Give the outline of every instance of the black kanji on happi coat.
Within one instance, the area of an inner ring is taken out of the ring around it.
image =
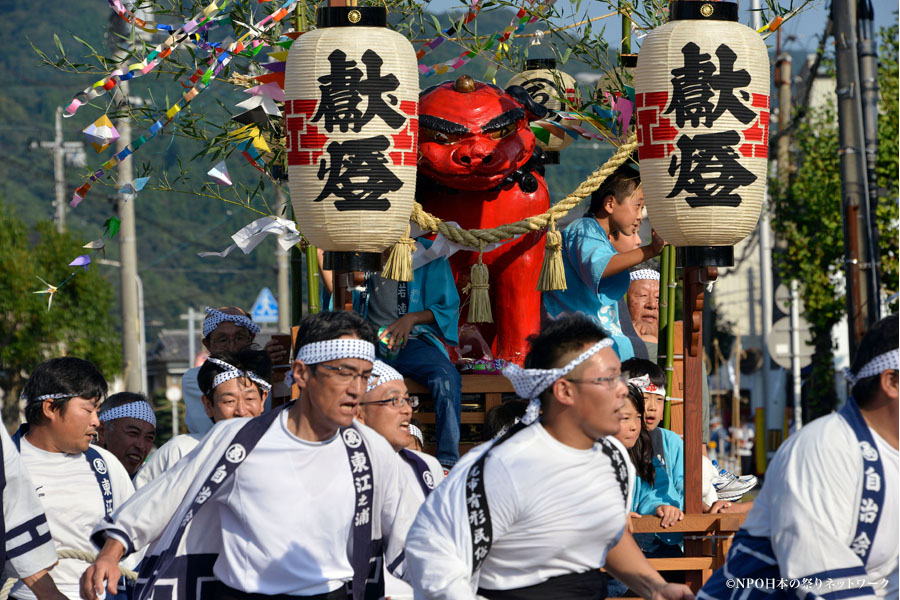
[[[741,100],[751,101],[751,95],[744,88],[750,84],[751,76],[746,69],[734,70],[737,55],[728,45],[722,44],[717,48],[718,70],[709,53],[701,53],[698,44],[690,42],[682,47],[683,65],[672,70],[672,97],[665,114],[673,113],[678,128],[688,124],[696,129],[702,125],[710,129],[726,111],[743,124],[754,122],[757,114]],[[678,174],[673,188],[667,197],[675,197],[684,190],[690,195],[685,199],[691,207],[714,206],[739,206],[742,198],[735,191],[756,181],[757,176],[742,166],[736,148],[741,143],[741,135],[735,129],[715,133],[679,136],[676,144],[681,156],[673,155],[668,170],[671,176]],[[712,103],[717,91],[718,100]]]
[[[330,73],[318,78],[321,95],[317,111],[310,122],[322,122],[326,132],[359,132],[377,116],[392,129],[399,129],[406,123],[407,117],[391,107],[399,104],[399,99],[393,94],[399,87],[399,79],[392,73],[382,74],[383,59],[371,48],[363,53],[361,62],[365,69],[365,76],[355,60],[349,60],[345,52],[337,48],[329,54]],[[336,196],[335,208],[340,211],[386,211],[392,206],[386,195],[400,189],[404,184],[388,167],[387,151],[391,141],[385,134],[370,137],[329,142],[325,148],[326,157],[321,157],[317,177],[326,183],[314,201],[319,202],[331,196]],[[365,110],[360,107],[366,99]]]

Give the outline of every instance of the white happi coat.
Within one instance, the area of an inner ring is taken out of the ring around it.
[[[100,545],[107,534],[125,543],[129,552],[150,544],[148,559],[160,554],[170,546],[183,519],[238,431],[253,419],[238,418],[217,423],[194,450],[169,470],[140,489],[131,500],[114,513],[112,523],[101,523],[95,530],[94,541]],[[395,574],[403,576],[406,564],[400,559],[407,530],[415,514],[417,504],[408,494],[404,500],[399,480],[399,459],[386,441],[368,427],[357,423],[353,425],[360,433],[371,457],[374,486],[373,505],[383,510],[371,510],[372,540],[384,540],[385,564],[396,564]],[[142,593],[141,598],[184,598],[186,589],[200,590],[205,582],[214,581],[213,568],[223,547],[221,512],[214,507],[196,511],[178,545],[175,562],[154,584],[153,593]],[[277,480],[271,481],[271,495],[288,511],[302,511],[302,507],[279,495]],[[266,527],[279,520],[278,514],[248,515],[246,526],[252,528],[251,518],[269,519]],[[273,422],[266,431],[279,425],[288,411],[284,410]],[[353,495],[353,482],[348,475],[347,488],[349,494]],[[259,472],[259,478],[266,478],[266,472]],[[139,592],[144,584],[140,578],[138,584]],[[323,482],[309,481],[312,487]]]
[[[884,470],[884,480],[873,478],[874,470],[865,462],[859,440],[845,418],[836,413],[815,420],[788,438],[779,449],[767,470],[765,483],[731,549],[725,565],[713,575],[698,595],[698,599],[749,598],[898,598],[898,479],[897,452],[871,430]],[[869,542],[856,536],[859,520],[872,517],[861,505],[863,485],[884,488],[885,496],[868,563],[864,565],[859,554]],[[772,570],[775,586],[787,586],[766,589],[752,583],[736,585],[732,581],[747,579],[746,574],[757,568]]]

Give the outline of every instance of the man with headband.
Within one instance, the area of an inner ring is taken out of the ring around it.
[[[114,454],[132,478],[142,466],[154,444],[156,433],[156,419],[154,411],[146,396],[140,393],[123,392],[110,396],[99,409],[98,445]]]
[[[729,598],[781,600],[787,598],[898,598],[898,501],[898,422],[900,415],[898,404],[898,317],[894,314],[876,323],[862,339],[851,367],[845,374],[851,388],[851,397],[839,411],[810,422],[783,443],[769,465],[763,487],[731,547],[725,565],[710,578],[697,597],[717,600]],[[768,581],[774,584],[754,587],[752,581]]]
[[[396,369],[379,360],[375,360],[365,396],[361,403],[357,417],[359,421],[369,426],[386,439],[402,460],[401,479],[405,491],[415,497],[419,505],[444,478],[443,468],[434,456],[406,448],[414,441],[410,421],[413,411],[419,403],[417,397],[410,397],[403,377]],[[413,599],[413,590],[409,585],[385,571],[385,595],[392,600]]]
[[[133,487],[128,474],[117,458],[107,450],[90,445],[99,424],[97,410],[107,391],[107,383],[98,369],[88,361],[73,357],[48,359],[34,369],[24,387],[25,416],[27,423],[21,426],[13,440],[30,475],[38,498],[46,516],[46,522],[19,534],[36,542],[52,536],[57,553],[63,549],[93,553],[90,535],[93,527],[110,515],[133,494]],[[49,572],[60,593],[69,598],[78,598],[78,581],[85,564],[77,559],[64,558]],[[10,597],[22,600],[36,597],[20,582],[11,590]],[[114,591],[120,577],[116,575],[111,585]],[[132,560],[126,566],[133,567],[136,561]]]
[[[268,353],[261,350],[244,349],[234,353],[223,353],[210,356],[199,369],[198,382],[201,389],[205,390],[201,399],[209,418],[215,423],[233,418],[260,416],[271,388],[271,364]],[[139,489],[166,471],[196,447],[204,434],[190,433],[175,436],[155,452],[150,457],[134,478],[135,489]],[[246,373],[247,377],[230,377],[237,373]]]
[[[232,353],[251,347],[260,329],[251,319],[245,311],[237,307],[223,307],[218,309],[207,307],[202,329],[202,343],[211,355],[226,352]],[[204,434],[212,428],[213,422],[208,415],[202,400],[203,391],[198,384],[199,367],[194,367],[187,370],[182,379],[182,391],[185,408],[185,423],[190,433]],[[269,354],[272,365],[286,364],[289,360],[289,348],[283,348],[273,337],[263,349]]]
[[[625,526],[632,474],[624,447],[612,437],[620,428],[619,410],[624,406],[626,389],[611,339],[599,326],[583,315],[571,315],[549,323],[532,341],[524,370],[512,364],[503,370],[521,397],[531,400],[522,420],[492,442],[471,450],[422,506],[407,539],[406,557],[417,598],[436,599],[511,599],[598,600],[606,597],[604,568],[646,598],[667,599],[692,598],[688,587],[666,583],[644,558]]]
[[[293,366],[293,380],[304,383],[300,399],[252,419],[230,419],[215,425],[192,453],[143,488],[107,522],[96,527],[94,539],[103,548],[82,578],[82,598],[95,600],[116,573],[121,556],[152,543],[142,567],[134,599],[179,598],[195,593],[199,599],[238,600],[313,598],[317,600],[347,599],[349,589],[354,600],[366,598],[367,579],[382,584],[380,556],[400,576],[405,568],[402,558],[403,542],[417,506],[415,500],[400,485],[400,463],[390,444],[368,427],[353,421],[375,361],[375,332],[361,317],[348,312],[325,312],[308,316],[298,325],[298,353]],[[214,380],[251,377],[248,373],[229,368]]]

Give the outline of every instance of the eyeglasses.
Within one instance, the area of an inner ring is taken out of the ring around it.
[[[414,411],[419,405],[419,399],[415,396],[397,396],[382,400],[374,401],[360,402],[360,405],[367,405],[372,404],[387,405],[388,403],[395,408],[401,408],[408,403]]]
[[[251,334],[244,332],[239,332],[232,336],[223,335],[212,337],[210,337],[210,345],[219,347],[226,346],[238,346],[243,347],[249,345],[252,340]]]
[[[619,383],[626,384],[628,377],[624,374],[620,373],[614,376],[591,378],[593,379],[581,379],[567,378],[567,380],[576,383],[580,383],[598,385],[602,385],[611,390],[615,389],[619,384]]]
[[[367,383],[372,371],[369,371],[361,373],[354,369],[342,366],[334,366],[323,364],[317,364],[316,366],[326,369],[332,373],[332,377],[336,378],[339,382],[349,384],[358,378],[362,379],[364,383]]]

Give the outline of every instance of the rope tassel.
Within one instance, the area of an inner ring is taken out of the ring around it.
[[[544,259],[538,280],[537,289],[540,291],[567,290],[567,287],[561,249],[562,242],[561,234],[556,228],[555,220],[551,222],[550,228],[546,235]]]
[[[483,251],[480,251],[478,262],[472,265],[470,272],[470,282],[465,286],[464,291],[470,292],[468,319],[469,323],[485,322],[492,323],[493,321],[491,310],[489,292],[489,272],[487,267],[482,263]]]
[[[382,273],[382,278],[408,282],[413,280],[412,256],[412,252],[416,251],[415,242],[410,236],[410,227],[408,224],[404,236],[395,243],[392,248]]]

